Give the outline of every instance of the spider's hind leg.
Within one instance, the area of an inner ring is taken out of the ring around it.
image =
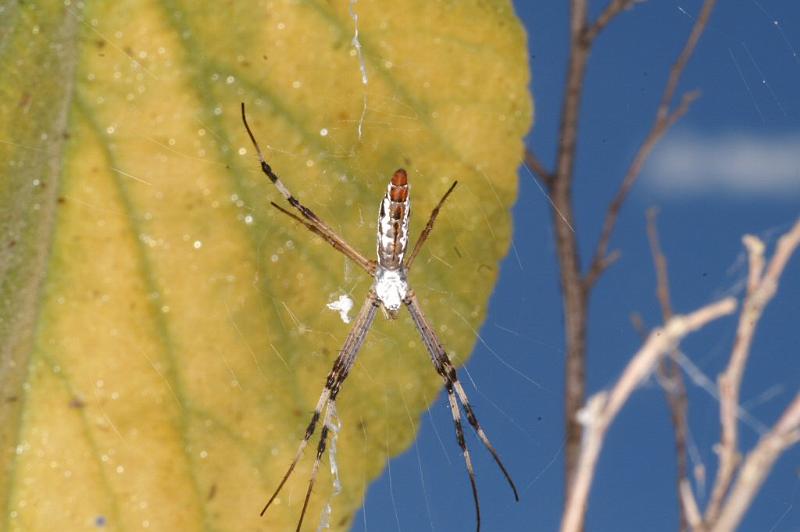
[[[330,390],[327,386],[322,392],[304,436],[299,445],[296,454],[289,467],[275,491],[263,508],[259,515],[263,516],[277,496],[294,470],[315,430],[317,424],[321,415],[322,409],[327,407],[330,394]],[[325,432],[325,426],[322,431]],[[327,416],[327,408],[326,410],[326,418]]]
[[[466,444],[461,419],[461,415],[453,388],[452,383],[447,383],[446,387],[448,395],[448,400],[456,431],[456,438],[464,458],[468,474],[474,501],[476,516],[476,524],[478,532],[480,531],[480,525],[481,521],[480,512],[480,507],[474,470],[470,454]]]
[[[453,382],[453,386],[466,413],[468,421],[475,431],[479,438],[490,453],[496,463],[505,477],[513,491],[516,501],[520,501],[518,491],[510,475],[503,464],[497,452],[479,423],[472,407],[460,381],[456,378]]]
[[[420,309],[416,296],[413,291],[409,291],[405,303],[428,351],[435,368],[444,381],[450,403],[450,407],[456,428],[456,435],[463,452],[471,483],[473,483],[473,494],[476,500],[476,513],[480,516],[477,500],[477,491],[474,487],[474,474],[472,464],[464,442],[460,411],[456,400],[456,396],[466,412],[468,421],[496,462],[511,488],[517,501],[519,501],[518,491],[506,468],[502,463],[499,456],[480,425],[467,396],[457,376],[456,370],[439,339]]]
[[[319,442],[313,466],[300,517],[297,525],[296,532],[300,532],[303,521],[308,505],[313,488],[315,484],[322,456],[324,453],[326,446],[329,429],[331,408],[335,408],[334,403],[335,399],[330,399],[327,405]]]

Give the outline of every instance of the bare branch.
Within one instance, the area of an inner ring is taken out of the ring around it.
[[[573,36],[578,36],[583,32],[587,22],[587,0],[571,0],[570,15],[570,28]]]
[[[677,485],[680,516],[680,530],[686,530],[690,521],[689,512],[698,509],[688,479],[687,444],[688,427],[687,416],[688,403],[683,376],[677,363],[675,351],[671,351],[668,359],[661,358],[658,369],[666,396],[674,431],[677,472]],[[670,296],[667,262],[661,248],[656,222],[657,209],[652,208],[647,210],[647,231],[657,278],[657,297],[660,303],[663,321],[667,322],[673,315]],[[691,504],[693,508],[689,508],[686,504]]]
[[[531,166],[542,177],[549,176],[547,181],[552,207],[552,217],[563,298],[566,348],[565,389],[565,420],[566,424],[565,451],[565,489],[568,496],[581,444],[582,425],[576,419],[576,412],[583,406],[585,395],[586,330],[589,292],[603,270],[616,260],[618,253],[607,254],[608,242],[619,210],[653,145],[676,120],[686,112],[691,101],[696,95],[687,95],[671,114],[667,105],[666,117],[657,116],[656,123],[623,183],[610,219],[607,218],[603,236],[587,274],[583,275],[575,231],[574,215],[571,195],[577,144],[580,108],[588,59],[594,39],[620,12],[633,4],[635,0],[612,0],[595,22],[588,23],[587,0],[570,0],[570,50],[563,97],[554,170],[549,172],[533,158]],[[662,100],[672,101],[674,92],[672,79],[678,79],[705,26],[715,0],[705,0],[704,8],[671,72]]]
[[[658,210],[654,208],[650,208],[647,212],[647,231],[651,249],[651,253],[654,263],[657,280],[657,295],[662,311],[662,316],[665,322],[672,317],[672,310],[671,306],[669,284],[666,259],[661,249],[659,237],[656,222]]]
[[[792,229],[779,239],[775,252],[763,276],[757,277],[751,272],[748,279],[748,293],[745,299],[740,316],[735,340],[728,366],[719,378],[720,402],[720,411],[722,431],[719,448],[719,465],[710,501],[706,510],[705,519],[707,523],[714,524],[717,520],[721,507],[739,464],[737,413],[739,409],[739,396],[742,379],[755,331],[764,309],[776,292],[780,277],[787,262],[800,242],[800,219]],[[750,257],[749,264],[758,272],[763,270],[763,251],[764,247],[756,237],[748,235],[743,238]]]
[[[588,28],[585,34],[585,38],[588,42],[592,42],[603,29],[622,11],[631,7],[637,0],[613,0],[606,8],[593,24]]]
[[[770,432],[761,438],[758,444],[747,456],[729,496],[711,532],[723,532],[736,529],[741,520],[777,459],[786,449],[800,441],[800,395],[799,393],[787,408],[778,422]]]
[[[531,149],[526,149],[524,162],[532,171],[544,184],[547,188],[551,188],[555,177],[551,172],[547,170]]]
[[[697,18],[683,49],[672,67],[657,111],[655,123],[636,154],[616,195],[609,206],[595,253],[585,279],[586,286],[591,287],[603,272],[608,244],[621,208],[630,190],[637,180],[643,165],[655,145],[672,125],[687,111],[690,103],[700,95],[695,92],[685,94],[677,108],[670,112],[676,89],[685,67],[706,27],[716,0],[705,0],[700,14]],[[612,4],[625,4],[624,0],[615,0]]]
[[[663,118],[658,118],[637,152],[615,196],[609,205],[594,256],[584,281],[587,287],[591,287],[603,273],[608,264],[607,249],[618,217],[622,207],[630,191],[636,182],[646,161],[658,142],[676,121],[687,112],[691,103],[699,97],[699,93],[694,91],[684,95],[678,107]],[[661,107],[657,113],[661,115]]]
[[[693,493],[690,482],[687,478],[680,479],[679,490],[679,494],[682,507],[685,511],[686,518],[689,525],[693,531],[698,532],[703,529],[703,524],[702,517]]]
[[[567,354],[565,365],[565,421],[566,425],[565,448],[565,500],[570,490],[572,475],[577,463],[582,429],[574,415],[582,406],[585,396],[585,351],[587,308],[587,296],[581,282],[581,270],[577,239],[574,232],[574,219],[571,192],[577,138],[579,111],[589,50],[581,40],[580,33],[584,27],[586,6],[584,0],[574,0],[572,16],[572,41],[562,108],[554,180],[549,189],[553,205],[552,216],[558,262],[560,266],[561,286],[564,303],[564,317]]]
[[[646,378],[662,355],[675,348],[683,337],[712,321],[735,311],[737,301],[733,298],[727,298],[702,308],[686,316],[675,316],[662,327],[654,330],[640,349],[628,364],[610,392],[599,392],[589,399],[585,408],[579,412],[579,418],[585,428],[578,465],[563,517],[561,528],[561,532],[580,532],[589,492],[593,478],[596,465],[608,427],[636,387]]]
[[[748,251],[749,271],[748,276],[747,293],[751,294],[757,289],[758,283],[763,273],[764,265],[764,245],[761,240],[751,235],[744,235],[743,242]]]
[[[706,0],[694,25],[681,53],[672,68],[659,107],[657,117],[657,121],[664,120],[668,114],[679,81],[685,67],[692,55],[697,44],[705,29],[716,2],[716,0]]]

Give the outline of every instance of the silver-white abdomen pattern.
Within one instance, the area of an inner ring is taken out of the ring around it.
[[[410,212],[410,205],[409,188],[406,171],[399,168],[392,177],[387,189],[387,193],[382,200],[379,211],[377,248],[378,262],[379,266],[386,270],[396,270],[402,268],[404,255],[408,242],[408,227]]]

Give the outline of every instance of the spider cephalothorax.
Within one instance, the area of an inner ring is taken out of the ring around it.
[[[242,106],[242,120],[258,155],[262,170],[289,203],[301,216],[296,215],[272,202],[274,206],[320,236],[375,278],[374,282],[348,336],[329,374],[304,436],[292,462],[273,495],[262,510],[262,516],[275,499],[294,469],[313,434],[323,412],[321,435],[297,529],[300,530],[324,451],[337,395],[355,362],[356,357],[375,318],[378,307],[383,306],[391,318],[396,317],[402,304],[406,306],[428,352],[437,372],[443,378],[456,431],[457,441],[462,451],[469,476],[476,511],[477,527],[480,531],[480,510],[474,472],[470,455],[464,438],[459,403],[471,425],[496,462],[514,492],[515,499],[519,500],[517,489],[478,421],[464,389],[458,379],[455,368],[435,332],[423,314],[413,290],[408,286],[407,275],[413,262],[430,233],[441,206],[456,186],[455,181],[436,206],[408,258],[404,260],[408,242],[408,227],[410,208],[408,177],[405,170],[399,169],[392,176],[386,194],[381,202],[378,222],[377,263],[369,260],[347,243],[315,214],[296,199],[265,160],[246,120],[244,103]]]

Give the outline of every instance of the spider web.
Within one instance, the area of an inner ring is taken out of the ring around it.
[[[787,6],[770,14],[760,2],[718,8],[689,74],[685,89],[702,88],[704,97],[671,137],[693,136],[696,149],[714,145],[715,138],[727,129],[739,134],[770,161],[744,175],[726,168],[703,174],[704,157],[692,175],[698,182],[682,190],[659,188],[660,168],[649,169],[621,224],[618,242],[625,259],[611,271],[597,296],[615,319],[600,319],[590,332],[590,391],[611,383],[640,341],[627,319],[631,311],[647,312],[652,326],[659,322],[649,253],[643,231],[644,208],[662,203],[661,238],[669,238],[673,300],[680,312],[730,294],[741,296],[747,266],[739,241],[740,234],[755,231],[769,245],[790,226],[797,213],[785,200],[797,195],[797,175],[782,171],[780,156],[792,168],[799,111],[793,94],[800,85],[796,47],[784,28],[796,26],[797,11]],[[532,522],[544,530],[557,529],[563,443],[560,439],[560,361],[563,356],[555,267],[545,255],[552,253],[547,200],[524,173],[515,216],[514,254],[507,257],[481,335],[488,345],[478,343],[468,366],[460,374],[503,458],[514,464],[512,475],[522,470],[523,509],[508,501],[501,480],[472,440],[480,493],[484,498],[484,524],[491,529],[529,529]],[[389,463],[390,472],[373,485],[355,530],[470,530],[473,516],[461,458],[452,440],[447,406],[440,400],[422,420],[421,434],[411,451]],[[733,339],[731,323],[690,339],[683,363],[690,394],[690,462],[699,499],[709,496],[703,483],[717,465],[713,449],[718,437],[718,405],[714,383],[729,354]],[[746,379],[741,415],[744,425],[743,446],[746,450],[774,419],[799,385],[797,375],[783,373],[792,341],[780,319],[762,326],[776,335],[775,348],[786,353],[769,362],[755,362]],[[642,423],[650,411],[663,411],[663,395],[655,380],[632,400],[630,419],[621,419],[618,437],[636,443],[637,462],[653,464],[673,455],[667,417]],[[531,49],[541,64],[533,75],[539,80],[536,134],[552,136],[555,114],[541,107],[553,101],[560,87],[551,87],[550,65],[541,56],[561,39],[542,36],[536,49],[536,29],[564,27],[565,14],[542,10],[526,15],[527,6],[517,5],[534,36]],[[774,472],[768,491],[788,495],[753,511],[752,526],[775,530],[791,529],[799,518],[795,510],[799,483],[788,469]],[[617,472],[631,472],[629,451],[609,449],[611,465],[597,473],[604,486],[592,501],[602,530],[619,525],[619,500],[630,500],[631,488],[609,481]],[[664,39],[677,39],[687,31],[698,6],[677,2],[673,6],[635,7],[627,23],[650,33],[653,20],[670,20]],[[734,228],[712,223],[702,237],[688,238],[679,214],[698,205],[692,198],[713,198],[720,212],[744,212],[744,220]],[[654,48],[646,47],[641,60],[651,79],[642,81],[636,109],[628,101],[620,114],[608,121],[646,122],[660,88]],[[672,465],[656,471],[644,466],[637,485],[671,489]],[[734,179],[750,179],[760,200],[746,208]],[[499,352],[528,377],[542,383],[540,391],[493,359],[491,351]],[[638,134],[601,131],[595,136],[616,145],[636,143]],[[673,514],[674,504],[659,491],[656,499],[645,498],[644,508],[654,505]],[[587,164],[596,165],[608,148],[588,146]],[[635,436],[648,430],[664,434],[662,446]],[[588,91],[591,99],[609,107],[608,99],[629,97]],[[608,174],[620,175],[627,151],[619,153]],[[636,517],[648,529],[674,529],[673,525],[657,525],[643,515]],[[719,145],[716,161],[732,155],[733,146]],[[616,80],[635,75],[636,66],[625,64]],[[793,315],[792,304],[775,302],[783,316]],[[728,239],[727,245],[708,248],[708,239]],[[629,51],[623,44],[606,52],[616,56]],[[669,137],[659,157],[672,157]],[[669,68],[669,57],[657,60],[663,73]],[[727,93],[733,102],[710,103]],[[700,279],[712,279],[680,287],[689,278]],[[730,110],[726,115],[713,109],[718,106]],[[797,287],[796,275],[786,282]],[[643,272],[632,280],[630,271]],[[776,212],[764,215],[771,204]],[[776,147],[764,153],[764,144]]]
[[[457,364],[471,360],[459,373],[480,419],[523,493],[517,505],[478,440],[467,434],[477,473],[484,525],[487,530],[556,529],[561,501],[563,331],[547,199],[523,172],[515,208],[512,247],[501,265],[470,262],[499,232],[486,207],[498,208],[497,175],[491,171],[459,187],[445,208],[410,281]],[[378,318],[338,404],[343,423],[317,485],[336,494],[334,466],[355,455],[382,452],[386,472],[371,485],[372,471],[340,472],[342,494],[317,496],[305,526],[341,528],[349,507],[348,488],[370,485],[362,511],[352,519],[352,530],[468,530],[475,525],[465,468],[452,432],[452,421],[434,372],[408,318],[393,323]],[[745,277],[739,241],[742,232],[757,232],[770,244],[796,215],[786,178],[753,203],[740,196],[720,200],[719,183],[675,200],[652,184],[662,170],[654,167],[643,175],[642,186],[626,208],[615,243],[624,256],[598,287],[590,332],[589,389],[596,390],[611,383],[640,341],[626,319],[636,309],[653,325],[659,321],[643,224],[643,209],[654,203],[662,204],[661,232],[670,262],[676,309],[686,311],[728,292],[737,293]],[[316,153],[294,139],[269,137],[268,113],[254,101],[252,109],[269,154],[284,161],[289,170],[279,172],[297,195],[367,256],[374,247],[375,214],[390,171],[402,164],[412,171],[413,237],[455,173],[436,174],[399,153],[387,153],[384,169],[373,162],[386,146],[379,138],[423,134],[428,120],[406,102],[400,86],[387,94],[375,94],[369,65],[423,72],[423,59],[409,55],[386,65],[379,38],[358,49],[355,28],[371,27],[361,1],[346,4],[349,25],[337,52],[353,60],[339,75],[355,79],[359,90],[302,95],[321,103]],[[253,381],[272,383],[271,364],[313,390],[292,403],[305,405],[316,394],[349,326],[325,306],[345,294],[361,305],[370,279],[285,216],[269,213],[268,200],[279,198],[267,182],[215,201],[256,234],[259,267],[245,280],[297,349],[289,351],[275,338],[248,347],[249,370],[238,364],[232,352],[215,347],[216,374],[210,362],[193,374],[205,387],[229,390],[233,413]],[[752,1],[718,8],[685,86],[703,88],[704,96],[674,135],[694,135],[693,145],[704,146],[721,131],[745,131],[756,147],[791,143],[798,124],[797,10],[791,6]],[[694,3],[639,4],[613,27],[593,60],[609,73],[594,79],[587,93],[586,148],[576,193],[583,256],[589,253],[605,202],[648,121],[672,56],[659,54],[659,42],[679,43],[697,11]],[[591,506],[598,529],[614,529],[623,515],[635,529],[675,529],[635,510],[652,508],[673,516],[670,438],[661,393],[654,383],[635,396],[610,443]],[[250,95],[246,80],[212,67],[208,82],[234,96],[208,106],[210,117],[192,121],[194,141],[184,144],[179,135],[154,129],[137,140],[155,150],[155,158],[175,175],[189,174],[198,191],[209,185],[205,176],[229,165],[252,168],[248,181],[261,181],[245,136],[232,139],[221,132],[240,128],[231,108]],[[769,425],[798,385],[792,346],[798,342],[781,317],[796,315],[796,305],[783,299],[770,308],[776,318],[764,324],[742,406],[757,424]],[[527,26],[539,109],[533,144],[552,154],[563,60],[554,43],[564,42],[565,14],[557,8],[516,4]],[[705,332],[684,348],[697,386],[690,389],[694,464],[713,470],[718,405],[707,393],[731,347],[731,324]],[[102,369],[83,393],[70,394],[68,414],[91,412],[89,427],[129,445],[145,422],[121,419],[115,405],[133,396],[116,388],[111,367]],[[132,189],[151,190],[160,183],[115,151],[142,119],[136,106],[102,114],[90,136],[79,126],[70,134],[88,144],[99,134],[110,154],[121,159],[110,170]],[[748,524],[755,529],[791,529],[800,526],[797,508],[798,480],[788,467],[778,467]],[[146,58],[90,16],[77,24],[89,37],[105,43],[96,53],[115,57],[123,77],[131,75],[131,95],[160,73],[148,66],[158,47]],[[499,267],[499,279],[481,324],[481,310],[451,305],[465,291],[455,272],[465,264],[484,273]],[[107,229],[122,208],[108,196],[85,196],[76,186],[62,191],[67,204],[90,213],[95,225],[82,236],[113,240]],[[221,238],[193,230],[173,240],[147,228],[149,210],[140,211],[138,240],[155,254],[171,245],[198,255],[216,247]],[[167,410],[186,404],[157,353],[145,349],[136,352],[144,367],[130,375],[151,372],[166,391],[147,397],[153,406]],[[254,320],[242,307],[238,291],[216,293],[220,318],[246,338]],[[302,411],[295,422],[275,423],[287,435],[266,451],[277,471],[285,466],[310,412]],[[43,136],[37,125],[24,140],[4,132],[0,144],[39,154],[48,149],[57,132]],[[96,458],[112,479],[135,473],[135,468],[104,446]],[[156,527],[158,512],[155,501],[130,497],[138,525]],[[88,320],[105,331],[116,330],[116,322],[98,309],[59,338],[69,344]],[[296,482],[282,496],[297,507],[313,456],[307,451]],[[335,171],[308,182],[323,162],[345,160],[352,172]],[[207,419],[198,427],[206,440],[234,437]],[[225,263],[205,285],[233,283],[237,274]],[[41,440],[25,437],[14,448],[20,457],[33,456]],[[160,314],[175,315],[177,307],[163,302],[168,294],[152,291],[151,298]],[[78,472],[61,458],[43,462],[61,477]],[[34,504],[24,493],[11,501],[10,520]],[[101,509],[89,523],[100,528],[117,521],[111,509]],[[265,420],[243,414],[242,435],[246,440]],[[215,448],[197,444],[188,451],[199,462],[215,457]],[[203,491],[209,507],[226,493],[222,481]],[[41,364],[58,379],[70,368],[45,357]],[[304,91],[303,73],[288,75],[282,79],[295,92]],[[129,345],[117,337],[103,353],[122,353]],[[373,431],[367,422],[384,416],[397,422]],[[40,177],[28,180],[34,199],[47,183]],[[167,129],[180,112],[165,108],[161,124]],[[263,278],[271,266],[282,267],[287,279]],[[2,228],[7,241],[21,242],[16,226]],[[88,84],[112,72],[82,70]],[[797,275],[786,280],[785,294],[799,293]],[[209,162],[210,142],[229,159]],[[264,486],[246,496],[259,501],[273,486]],[[325,107],[353,109],[346,118],[325,111]],[[28,83],[44,85],[50,81],[43,71]],[[3,160],[22,166],[31,160],[15,155]],[[53,304],[70,304],[70,297],[56,294]],[[104,102],[84,101],[77,114]],[[27,100],[16,92],[11,100],[25,108]],[[780,165],[771,160],[761,168],[767,174]],[[746,448],[760,432],[746,430]],[[244,49],[240,54],[251,61],[260,54]],[[230,116],[225,129],[212,118]],[[188,276],[194,265],[186,256],[183,265]],[[328,315],[324,326],[315,326],[317,315]],[[331,277],[318,281],[319,264]],[[472,354],[451,345],[475,345]],[[465,232],[482,234],[480,242],[465,237]],[[225,375],[214,381],[204,381],[202,375]],[[83,9],[68,3],[73,17]],[[390,459],[400,445],[408,451]],[[92,176],[89,164],[79,171]],[[37,198],[24,205],[43,205]],[[428,388],[414,381],[427,378]]]

